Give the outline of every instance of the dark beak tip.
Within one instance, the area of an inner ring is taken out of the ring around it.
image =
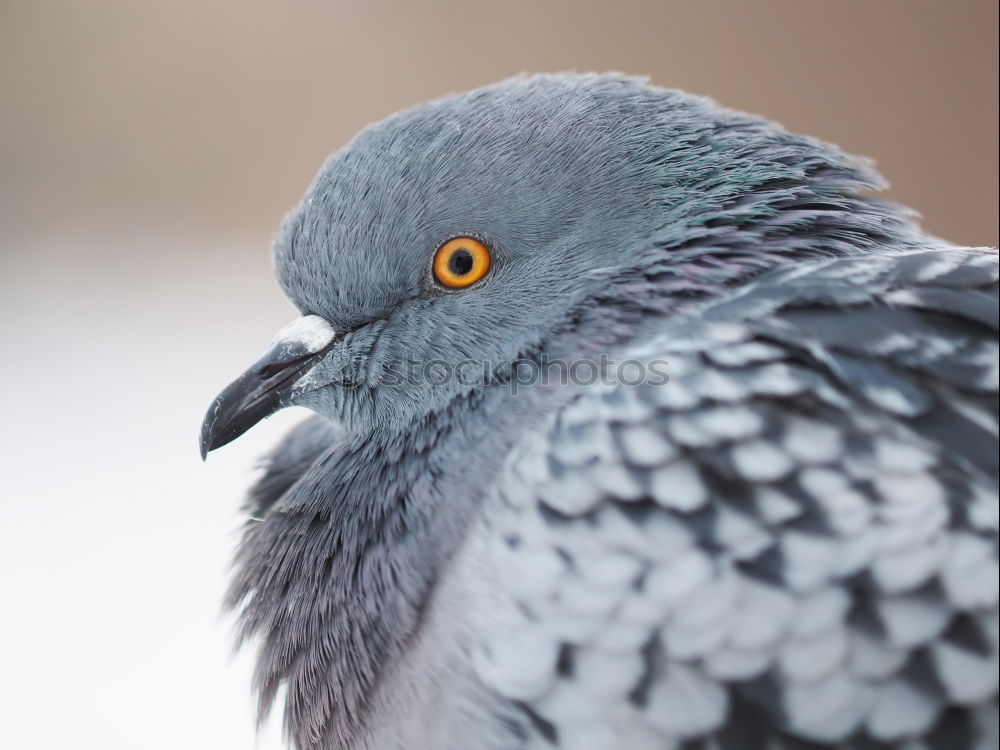
[[[203,461],[208,453],[235,440],[259,422],[292,402],[291,394],[298,376],[326,354],[336,342],[332,341],[320,350],[304,354],[286,344],[276,345],[251,367],[222,391],[211,404],[202,423],[199,449]]]
[[[199,438],[199,452],[203,462],[207,459],[207,455],[217,446],[213,445],[213,438],[218,406],[218,399],[215,400],[209,409],[202,423]]]

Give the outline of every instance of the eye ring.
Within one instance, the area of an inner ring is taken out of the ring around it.
[[[450,289],[461,289],[472,285],[484,277],[490,268],[492,260],[490,250],[480,241],[468,236],[461,236],[449,240],[439,247],[435,254],[432,268],[434,276],[438,283]]]

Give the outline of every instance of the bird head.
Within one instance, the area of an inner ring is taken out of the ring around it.
[[[554,75],[516,78],[494,86],[424,104],[366,128],[324,164],[298,207],[287,217],[272,249],[279,285],[303,316],[281,332],[263,358],[215,399],[202,427],[202,454],[232,440],[277,409],[293,404],[307,406],[351,430],[400,428],[455,401],[461,394],[504,381],[512,363],[541,352],[582,355],[588,341],[599,347],[631,330],[620,318],[627,310],[660,309],[752,274],[792,247],[806,253],[800,242],[769,246],[763,241],[780,234],[786,238],[813,216],[844,210],[851,189],[872,185],[872,176],[831,147],[788,134],[765,122],[724,110],[703,99],[652,87],[637,79],[620,76]],[[772,221],[804,205],[791,225]]]

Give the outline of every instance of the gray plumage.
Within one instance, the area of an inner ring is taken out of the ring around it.
[[[228,604],[239,612],[241,638],[261,642],[256,681],[264,713],[283,689],[287,732],[297,748],[664,750],[668,748],[997,747],[998,260],[994,251],[956,247],[921,232],[907,212],[865,194],[881,181],[867,166],[828,146],[703,100],[617,76],[524,77],[417,107],[366,129],[326,163],[275,241],[278,283],[302,313],[329,323],[287,400],[318,412],[275,449],[252,496]],[[648,365],[666,362],[667,383],[520,384],[521,368],[546,359],[597,361],[601,354]],[[458,234],[479,237],[494,254],[489,275],[466,290],[451,291],[434,284],[430,261],[440,243]],[[386,377],[396,362],[491,363],[488,385]]]

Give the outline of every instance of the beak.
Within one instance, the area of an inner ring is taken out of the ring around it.
[[[293,391],[298,380],[321,359],[341,337],[325,319],[315,315],[308,315],[295,320],[280,332],[266,353],[252,366],[218,395],[208,410],[201,428],[200,451],[203,459],[213,450],[229,443],[243,434],[260,421],[292,403]]]

